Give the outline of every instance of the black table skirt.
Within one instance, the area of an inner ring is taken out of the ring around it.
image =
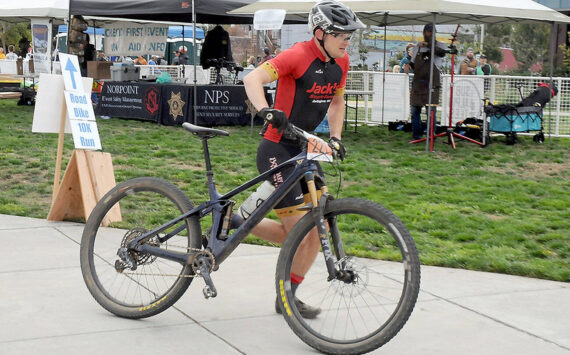
[[[193,86],[184,84],[163,84],[139,82],[115,82],[109,81],[104,83],[96,111],[98,115],[155,122],[165,125],[180,125],[184,122],[195,123],[202,126],[250,125],[251,121],[251,114],[249,101],[242,85],[223,86],[215,85],[203,85],[197,86],[197,97],[196,106],[197,116],[195,122],[193,108]],[[263,124],[262,120],[256,117],[253,124]],[[270,104],[272,103],[271,95],[265,94]]]

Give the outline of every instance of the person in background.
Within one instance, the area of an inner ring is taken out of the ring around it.
[[[186,54],[186,49],[187,48],[184,47],[180,48],[179,64],[182,65],[188,65],[189,63],[189,58]]]
[[[8,48],[8,54],[6,54],[6,60],[16,60],[18,59],[18,55],[14,52],[14,45],[9,45]]]
[[[394,65],[392,71],[394,73],[400,73],[401,71],[401,66],[399,65]]]
[[[105,55],[103,51],[97,51],[97,56],[96,61],[107,61],[108,59]]]
[[[481,54],[480,57],[479,61],[479,65],[476,70],[476,75],[490,75],[491,73],[491,67],[487,62],[487,57],[485,54]],[[485,79],[484,82],[484,90],[486,93],[489,89],[490,84],[489,79]]]
[[[134,60],[134,64],[137,65],[148,65],[148,63],[146,59],[141,55],[140,55]]]
[[[440,72],[444,55],[448,53],[454,54],[458,52],[454,46],[447,47],[444,43],[435,40],[435,53],[431,54],[431,47],[433,35],[433,24],[425,24],[423,31],[424,41],[419,43],[413,47],[411,65],[414,70],[410,99],[412,126],[412,133],[413,141],[422,138],[423,132],[421,122],[421,113],[422,107],[431,103],[435,104],[439,103],[439,93],[441,85]],[[433,60],[433,88],[431,98],[431,102],[429,101],[430,87],[430,68]],[[436,107],[432,107],[435,116],[435,111]]]
[[[87,75],[87,63],[90,61],[95,61],[96,59],[96,50],[94,45],[90,43],[90,38],[89,34],[86,34],[86,42],[84,51],[83,62],[80,63],[80,67],[82,75],[82,76],[86,77]]]
[[[180,52],[179,50],[175,50],[174,52],[175,56],[173,60],[171,65],[180,65]]]
[[[481,54],[479,61],[479,66],[477,66],[476,74],[479,75],[490,75],[491,73],[491,67],[487,62],[487,57],[485,54]]]
[[[411,66],[412,52],[415,45],[415,44],[411,43],[408,43],[406,47],[405,53],[404,56],[400,62],[400,66],[403,72],[407,74],[412,73],[414,72],[412,67]]]
[[[0,60],[5,60],[6,58],[6,56],[4,52],[4,48],[2,47],[0,47]]]
[[[148,61],[148,65],[155,66],[157,65],[158,56],[156,55],[152,55],[150,60]]]
[[[271,55],[270,52],[269,48],[265,47],[263,50],[264,52],[264,56],[261,61],[259,65],[261,65],[265,62],[273,58],[274,56]]]
[[[466,53],[466,57],[462,62],[460,66],[460,75],[475,75],[476,73],[477,61],[475,57],[474,58],[474,53],[472,48],[468,48]]]
[[[250,56],[247,61],[247,68],[251,69],[255,68],[256,60],[254,56]]]

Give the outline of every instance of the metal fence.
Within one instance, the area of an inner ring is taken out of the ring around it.
[[[347,92],[355,94],[355,98],[349,96],[348,105],[355,108],[356,101],[363,115],[358,118],[359,122],[363,121],[367,124],[386,124],[395,118],[386,116],[386,112],[382,118],[382,112],[377,111],[390,111],[390,105],[408,106],[409,102],[406,97],[402,97],[397,100],[394,99],[394,90],[390,86],[391,79],[397,76],[402,76],[407,74],[386,73],[386,90],[378,90],[377,81],[383,79],[383,73],[366,71],[349,71],[347,79]],[[508,76],[493,75],[484,77],[484,87],[481,80],[480,90],[473,90],[472,100],[478,108],[471,116],[484,117],[482,99],[488,98],[492,104],[515,104],[535,90],[540,82],[548,82],[550,77]],[[544,109],[543,124],[545,134],[562,137],[570,137],[570,78],[555,77],[553,80],[558,89],[558,95],[549,102]],[[441,112],[441,119],[445,125],[448,116],[450,80],[450,75],[442,75],[442,87],[438,112]],[[454,84],[470,79],[469,76],[463,76],[455,75]],[[403,113],[398,118],[402,120],[409,120],[409,108],[402,111]],[[409,75],[407,91],[411,86],[411,82],[413,75]],[[453,116],[453,122],[466,117],[459,117]],[[382,101],[384,101],[384,109],[382,109]]]

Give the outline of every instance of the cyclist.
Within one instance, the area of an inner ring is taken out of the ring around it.
[[[308,23],[313,35],[311,40],[297,44],[259,66],[244,78],[244,84],[249,99],[262,116],[271,110],[274,116],[273,120],[262,134],[263,138],[258,146],[257,159],[258,171],[263,172],[301,153],[300,145],[292,139],[284,136],[283,131],[288,121],[307,131],[313,131],[319,124],[327,113],[330,127],[330,140],[338,143],[339,158],[343,159],[346,151],[341,140],[341,134],[344,117],[344,91],[349,63],[349,59],[346,51],[353,31],[366,27],[347,6],[333,0],[326,0],[317,3],[311,10]],[[283,243],[289,231],[306,213],[297,209],[305,204],[306,183],[296,187],[277,205],[275,210],[281,223],[266,218],[255,227],[251,233],[270,242]],[[293,295],[318,254],[321,243],[314,229],[305,239],[292,267],[291,284]],[[265,98],[263,86],[279,78],[276,94],[274,109],[270,108]],[[320,312],[320,308],[309,306],[295,297],[295,302],[302,316],[306,318],[315,318]],[[273,175],[271,182],[277,187],[287,178],[287,171]],[[276,312],[280,312],[276,302]]]

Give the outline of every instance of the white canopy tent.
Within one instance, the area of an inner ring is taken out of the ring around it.
[[[62,21],[68,18],[69,0],[18,0],[16,1],[3,1],[0,7],[0,21],[13,22],[15,23],[27,21],[33,18],[52,18]]]
[[[474,2],[470,0],[343,0],[342,2],[355,11],[363,22],[369,25],[403,25],[424,24],[433,21],[433,14],[437,14],[437,23],[442,24],[464,24],[521,23],[554,22],[570,23],[570,17],[530,0],[478,0]],[[306,18],[308,12],[317,1],[313,0],[257,0],[259,1],[229,12],[237,14],[250,14],[261,9],[286,9],[288,18]]]

